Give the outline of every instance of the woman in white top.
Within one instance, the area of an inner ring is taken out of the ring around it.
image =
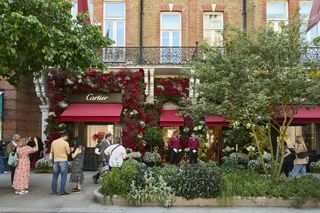
[[[121,145],[121,142],[119,137],[117,137],[114,142],[115,142],[114,144],[110,146],[104,151],[106,155],[110,156],[109,161],[110,170],[114,167],[121,167],[123,161],[127,156],[125,148]]]

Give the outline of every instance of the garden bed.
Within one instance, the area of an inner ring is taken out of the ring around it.
[[[236,207],[293,207],[295,200],[293,199],[270,198],[264,197],[247,198],[241,197],[235,197],[231,199],[227,200],[223,200],[214,198],[210,199],[204,199],[200,198],[187,200],[187,199],[180,197],[175,197],[172,207],[231,207],[229,206]],[[99,189],[94,191],[94,200],[98,203],[104,205],[127,206],[133,206],[122,197],[120,196],[114,196],[111,198],[110,196],[104,197],[99,191]],[[303,204],[302,208],[320,208],[320,202],[307,201],[307,202]],[[142,206],[150,206],[154,207],[163,205],[158,202],[147,202],[142,204]]]

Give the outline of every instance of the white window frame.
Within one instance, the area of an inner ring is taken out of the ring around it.
[[[177,46],[181,46],[182,40],[182,24],[181,13],[179,12],[161,12],[160,17],[160,46],[163,46],[162,33],[163,32],[169,32],[169,46],[172,47],[173,36],[173,32],[179,32],[179,45]],[[168,29],[162,28],[163,24],[162,23],[162,16],[164,15],[168,15],[175,16],[179,15],[180,27],[179,29]]]
[[[113,31],[112,33],[114,38],[109,38],[112,39],[115,43],[110,46],[118,46],[120,47],[117,43],[117,41],[113,39],[116,38],[117,38],[117,29],[116,27],[118,22],[123,22],[124,24],[124,43],[121,47],[125,47],[126,45],[126,5],[124,1],[104,1],[103,8],[103,36],[106,36],[107,31],[105,26],[106,22],[112,22],[113,27]],[[118,4],[123,4],[124,6],[124,17],[122,18],[107,18],[105,17],[106,13],[105,9],[105,5],[109,3]]]
[[[277,32],[281,31],[280,24],[281,22],[285,22],[283,23],[288,24],[289,16],[289,14],[288,1],[267,1],[266,4],[266,16],[267,28],[269,25],[269,23],[273,23],[273,24],[272,28]],[[283,19],[268,19],[268,14],[267,7],[268,9],[268,4],[285,4],[286,17]]]
[[[204,12],[203,15],[203,39],[205,42],[205,33],[206,31],[210,31],[211,40],[213,40],[213,38],[212,38],[214,33],[212,32],[219,33],[220,33],[222,37],[222,44],[217,44],[214,42],[213,46],[222,46],[223,44],[223,39],[224,41],[223,37],[224,23],[224,13],[222,12]],[[206,28],[205,23],[205,16],[209,16],[207,15],[213,15],[213,16],[215,15],[222,16],[222,27],[220,28]]]
[[[310,13],[305,17],[302,17],[301,21],[306,25],[304,26],[308,26],[309,19]],[[312,42],[311,33],[312,29],[305,35],[306,37],[306,41],[311,43]],[[311,9],[312,9],[312,3],[314,2],[310,1],[299,1],[299,9],[301,4],[306,3],[311,5]],[[320,36],[320,23],[317,24],[317,25],[313,27],[313,28],[317,27],[318,29],[318,36]],[[299,16],[301,19],[300,13]],[[300,33],[304,33],[306,32],[302,32]],[[311,10],[309,11],[311,12]],[[304,30],[306,30],[305,28]]]

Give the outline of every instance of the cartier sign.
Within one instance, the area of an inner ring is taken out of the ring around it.
[[[70,101],[72,103],[122,103],[122,97],[121,93],[112,93],[108,94],[100,93],[89,93],[85,94],[72,94]]]

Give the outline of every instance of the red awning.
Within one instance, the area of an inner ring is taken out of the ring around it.
[[[319,106],[312,108],[308,109],[304,107],[302,107],[299,109],[292,122],[292,124],[299,124],[316,123],[320,123],[320,106]],[[278,122],[283,122],[283,119],[281,118],[275,120]]]
[[[78,122],[120,122],[120,116],[122,109],[122,104],[70,104],[68,108],[59,116],[59,120],[61,121]]]
[[[205,119],[206,125],[210,127],[213,126],[228,126],[230,125],[228,121],[224,118],[220,116],[206,116]]]
[[[160,126],[184,126],[184,121],[183,117],[180,117],[178,116],[179,112],[178,110],[162,110],[162,112],[160,118]]]

